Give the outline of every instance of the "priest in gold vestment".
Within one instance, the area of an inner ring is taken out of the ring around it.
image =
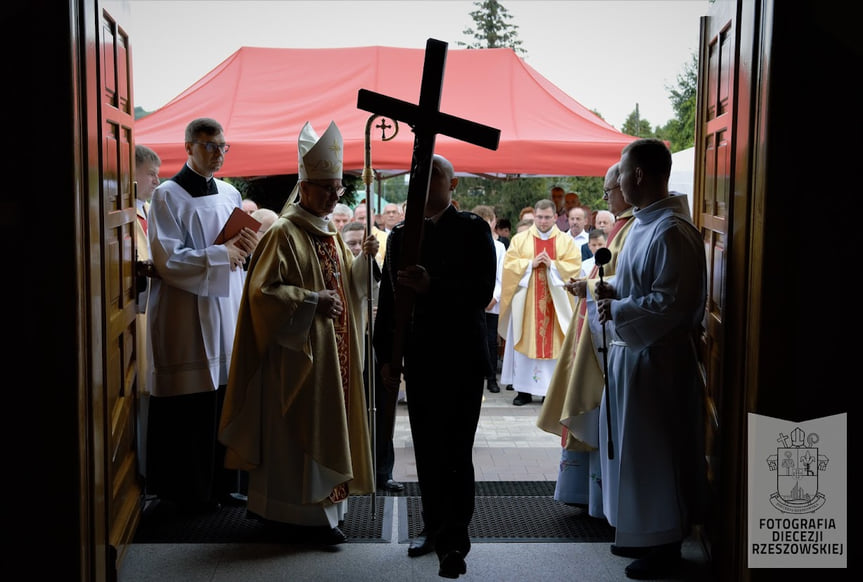
[[[333,122],[319,140],[308,122],[299,136],[299,182],[278,219],[263,236],[249,266],[238,322],[232,363],[219,436],[227,448],[226,466],[249,471],[248,510],[302,543],[336,544],[347,540],[337,525],[346,517],[348,497],[374,492],[372,458],[363,380],[364,348],[364,325],[370,261],[365,257],[377,254],[379,247],[376,237],[368,236],[356,260],[327,218],[343,193],[341,135]]]
[[[556,205],[550,200],[544,199],[537,202],[534,209],[534,225],[513,237],[504,257],[500,311],[498,329],[506,344],[501,375],[501,384],[510,385],[518,392],[512,404],[519,406],[532,402],[533,396],[544,397],[573,313],[573,299],[565,289],[566,282],[581,271],[581,249],[576,247],[569,233],[559,230],[556,225]]]
[[[598,453],[598,423],[605,420],[599,418],[599,408],[604,388],[604,379],[602,353],[602,329],[596,321],[594,290],[599,278],[599,266],[595,265],[585,279],[573,280],[566,287],[578,299],[573,318],[565,338],[558,364],[552,376],[546,398],[537,420],[537,426],[547,432],[561,436],[562,455],[554,496],[555,500],[570,504],[585,505],[591,517],[602,518],[601,475]],[[607,244],[612,259],[603,267],[603,277],[613,275],[619,254],[634,219],[632,206],[624,200],[619,187],[618,165],[616,163],[609,168],[604,181],[604,198],[616,219],[612,226]]]

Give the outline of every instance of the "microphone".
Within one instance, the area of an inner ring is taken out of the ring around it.
[[[594,256],[595,256],[595,264],[601,266],[606,264],[610,262],[612,255],[609,249],[604,247],[598,249]]]
[[[605,386],[604,393],[606,412],[606,418],[608,430],[607,447],[607,453],[608,459],[614,459],[614,450],[611,426],[611,411],[608,402],[608,360],[605,321],[602,324],[602,338],[603,346],[601,350],[603,357],[603,365]],[[599,267],[598,271],[601,283],[603,280],[604,271],[603,266],[610,262],[612,255],[608,248],[603,247],[598,249],[594,255],[595,263]]]
[[[594,255],[595,264],[598,266],[598,272],[601,283],[603,279],[604,271],[603,266],[609,263],[612,257],[612,255],[609,249],[604,247],[598,249]]]

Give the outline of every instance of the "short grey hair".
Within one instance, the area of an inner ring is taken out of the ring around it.
[[[341,203],[337,203],[334,208],[332,215],[340,215],[347,216],[353,219],[354,212],[350,207],[345,204]]]

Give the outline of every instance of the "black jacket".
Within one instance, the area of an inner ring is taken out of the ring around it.
[[[458,211],[451,205],[435,224],[426,219],[424,225],[419,264],[426,268],[431,278],[431,286],[428,293],[416,296],[411,320],[406,331],[406,343],[403,351],[405,378],[420,374],[438,376],[456,373],[485,376],[490,373],[485,319],[485,309],[492,297],[496,272],[496,252],[488,224],[474,213]],[[395,324],[395,285],[404,231],[403,223],[394,228],[388,240],[374,333],[374,345],[377,359],[384,364],[392,359]]]

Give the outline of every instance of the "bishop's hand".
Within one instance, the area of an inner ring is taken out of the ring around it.
[[[331,319],[336,319],[340,317],[344,310],[344,306],[337,291],[328,289],[325,289],[318,292],[318,301],[316,309],[317,313],[325,316]]]

